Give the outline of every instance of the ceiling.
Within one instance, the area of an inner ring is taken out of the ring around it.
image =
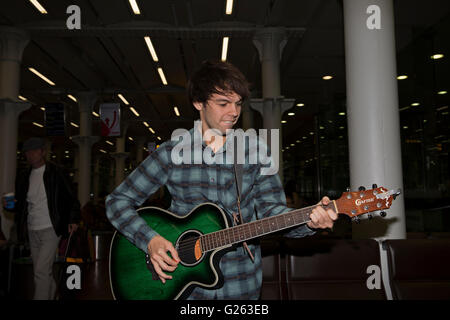
[[[127,107],[123,107],[122,120],[131,123],[126,135],[135,138],[141,136],[151,141],[166,140],[177,127],[190,128],[198,116],[184,94],[186,81],[196,67],[205,59],[220,59],[223,35],[231,35],[227,59],[243,71],[252,84],[252,95],[256,98],[261,97],[261,66],[256,49],[252,42],[252,35],[258,28],[279,26],[287,28],[288,41],[281,59],[281,95],[305,104],[305,107],[295,107],[295,116],[282,116],[288,121],[283,127],[283,140],[289,143],[314,130],[311,117],[320,107],[334,105],[346,96],[342,0],[235,0],[232,15],[225,15],[225,0],[158,1],[138,0],[141,14],[135,16],[127,0],[39,0],[49,14],[42,15],[28,0],[2,1],[0,3],[0,24],[26,29],[32,38],[23,54],[20,94],[34,104],[20,116],[19,139],[45,134],[44,129],[32,125],[32,121],[44,122],[44,113],[40,108],[47,102],[62,102],[67,105],[66,119],[79,124],[78,107],[67,95],[82,91],[96,91],[98,96],[95,112],[101,102],[121,102],[116,94],[121,93],[140,114],[137,118]],[[414,44],[418,38],[431,34],[435,48],[450,55],[448,48],[450,2],[446,0],[394,0],[395,11],[398,72],[422,74],[412,62]],[[79,31],[66,29],[66,8],[73,4],[80,6],[82,25]],[[412,81],[399,85],[400,103],[407,101],[418,88]],[[153,62],[144,40],[144,35],[150,35],[160,62]],[[52,87],[29,71],[28,67],[33,67],[57,84]],[[449,88],[448,62],[446,72],[438,73],[439,83]],[[115,150],[103,139],[94,146],[94,153],[101,148],[111,152]],[[168,84],[163,85],[157,71],[158,66],[163,68]],[[78,129],[69,125],[66,131],[67,136],[79,135]],[[99,135],[99,119],[93,116],[93,133]],[[147,121],[157,133],[152,134],[141,122]],[[255,126],[261,126],[261,117],[255,113]],[[172,109],[176,105],[182,115],[178,118]],[[321,76],[334,75],[332,80],[324,81]],[[431,52],[428,48],[420,47],[425,56]]]

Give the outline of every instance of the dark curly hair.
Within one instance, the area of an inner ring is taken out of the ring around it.
[[[188,82],[187,88],[189,101],[192,105],[195,102],[199,102],[203,103],[207,101],[212,94],[227,94],[234,92],[240,96],[244,102],[250,96],[249,84],[247,80],[240,70],[230,63],[222,61],[208,60],[202,63],[199,69],[196,70]]]

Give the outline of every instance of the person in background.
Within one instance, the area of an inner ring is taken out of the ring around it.
[[[31,256],[33,263],[35,289],[33,299],[38,300],[50,300],[55,298],[56,286],[52,271],[60,238],[76,231],[80,220],[80,204],[75,196],[69,183],[62,170],[56,164],[46,161],[45,141],[41,138],[31,138],[24,142],[22,150],[30,167],[23,175],[18,176],[16,184],[14,209],[7,209],[5,200],[3,197],[3,207],[7,210],[15,212],[15,219],[18,241],[23,242],[29,241]]]

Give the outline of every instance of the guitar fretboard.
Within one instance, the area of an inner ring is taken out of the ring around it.
[[[200,238],[201,247],[203,252],[214,250],[228,245],[241,242],[292,227],[304,224],[310,221],[309,217],[312,211],[317,205],[294,210],[274,216],[239,225],[211,233],[203,235]],[[324,206],[325,209],[334,207],[332,201],[328,206]]]

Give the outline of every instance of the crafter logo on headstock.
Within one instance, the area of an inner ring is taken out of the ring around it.
[[[355,200],[355,204],[358,206],[359,206],[366,203],[371,202],[373,202],[375,198],[369,198],[364,200],[360,199]]]

